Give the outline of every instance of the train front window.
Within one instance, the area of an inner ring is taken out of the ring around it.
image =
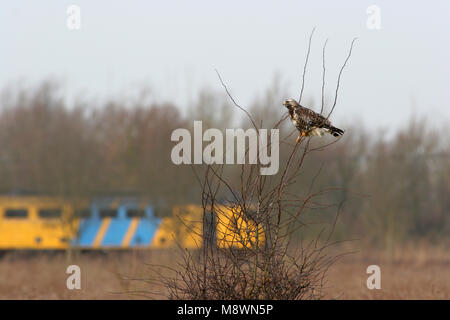
[[[39,217],[45,219],[51,219],[60,218],[62,213],[62,210],[60,209],[40,209],[38,215],[39,213]]]
[[[116,218],[117,216],[117,210],[115,209],[101,209],[99,213],[101,219],[102,218]]]
[[[24,209],[6,209],[4,212],[4,217],[6,218],[10,218],[14,219],[15,218],[20,219],[24,219],[28,217],[28,210]]]
[[[80,218],[86,218],[86,219],[91,217],[92,215],[92,213],[90,209],[86,208],[81,208],[83,209],[77,209],[75,212],[75,217]]]
[[[127,217],[130,218],[138,218],[145,217],[145,211],[141,209],[128,209],[127,212]]]

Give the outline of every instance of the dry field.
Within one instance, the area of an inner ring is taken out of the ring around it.
[[[10,253],[3,256],[0,261],[0,299],[137,299],[149,296],[151,292],[164,293],[164,289],[153,284],[140,281],[154,277],[147,264],[156,264],[171,265],[176,260],[177,252],[165,250],[148,252],[131,252],[119,254],[83,254],[69,259],[65,253],[53,254],[34,254]],[[342,258],[330,270],[324,293],[325,299],[450,299],[450,254],[449,250],[427,246],[413,246],[396,250],[388,257],[384,252],[366,249]],[[67,290],[66,285],[66,267],[71,264],[78,264],[81,269],[82,290]],[[381,290],[368,290],[366,286],[366,267],[372,264],[380,265],[381,271]]]
[[[398,249],[389,255],[384,252],[366,249],[345,258],[335,264],[330,270],[328,277],[328,283],[325,289],[325,298],[330,299],[450,299],[450,251],[444,247],[440,248],[434,248],[427,246],[410,246],[405,248]],[[369,265],[378,265],[381,270],[381,290],[367,290],[366,280],[371,274],[366,274],[366,270]]]

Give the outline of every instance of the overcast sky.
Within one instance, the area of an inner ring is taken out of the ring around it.
[[[367,125],[377,127],[400,126],[415,112],[422,116],[429,112],[436,113],[429,120],[449,121],[450,117],[449,97],[450,51],[450,1],[292,1],[181,1],[15,1],[2,2],[0,13],[0,87],[18,83],[34,85],[51,76],[62,81],[65,95],[70,99],[81,96],[102,99],[133,94],[143,87],[150,87],[158,100],[174,100],[184,108],[200,89],[207,87],[216,90],[222,90],[213,69],[218,68],[238,101],[246,106],[272,83],[276,73],[280,73],[283,90],[296,99],[299,93],[299,81],[311,29],[316,26],[305,90],[305,95],[320,101],[321,75],[321,48],[325,39],[329,38],[327,53],[327,91],[331,94],[334,89],[339,67],[345,58],[352,38],[358,37],[352,57],[344,73],[335,121],[363,120]],[[66,24],[68,16],[66,10],[73,3],[81,8],[81,30],[69,30]],[[367,28],[367,7],[374,4],[380,9],[381,29],[377,30]]]

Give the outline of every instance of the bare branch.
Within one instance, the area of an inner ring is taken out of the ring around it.
[[[253,118],[247,110],[238,104],[232,96],[222,78],[220,74],[217,69],[215,69],[216,73],[217,74],[219,79],[227,94],[235,106],[241,110],[245,113],[252,123],[253,126],[257,131],[259,133],[258,127],[257,127]]]
[[[299,103],[301,103],[301,101],[303,94],[305,82],[305,78],[307,66],[308,64],[311,47],[312,39],[315,29],[315,27],[314,27],[311,32],[309,39],[309,41],[307,53],[303,70],[302,79],[302,84],[299,99]]]
[[[322,56],[322,65],[323,69],[322,80],[322,87],[321,96],[322,98],[321,103],[321,107],[320,114],[324,113],[323,112],[324,106],[324,98],[325,80],[325,75],[326,71],[325,64],[325,51],[328,40],[327,38],[326,40],[323,47]]]
[[[354,43],[357,39],[358,38],[354,38],[351,43],[351,44],[348,55],[345,61],[340,70],[338,77],[335,94],[335,97],[333,105],[327,117],[327,119],[331,116],[332,112],[333,112],[337,102],[338,93],[340,85],[340,82],[341,76],[346,65],[348,61],[351,56]]]

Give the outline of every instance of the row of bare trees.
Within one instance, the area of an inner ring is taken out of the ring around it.
[[[144,103],[137,100],[132,104],[118,100],[99,105],[92,102],[79,102],[69,107],[54,83],[45,83],[35,90],[18,90],[3,95],[0,108],[0,191],[4,193],[26,191],[69,196],[87,196],[100,193],[135,192],[151,197],[157,203],[200,203],[201,186],[196,179],[190,166],[176,166],[169,160],[173,144],[169,138],[175,128],[190,128],[193,120],[202,120],[204,128],[212,127],[220,129],[251,126],[247,118],[232,115],[234,110],[224,94],[207,91],[200,92],[197,100],[187,106],[176,106],[171,103]],[[362,238],[374,243],[385,245],[421,238],[436,240],[450,233],[450,139],[444,133],[446,128],[432,128],[412,118],[409,123],[389,138],[353,123],[341,124],[347,131],[339,143],[331,145],[321,152],[312,152],[305,160],[301,174],[285,191],[295,190],[295,194],[307,196],[314,192],[319,193],[320,202],[305,209],[304,218],[313,221],[331,218],[328,206],[343,203],[341,216],[335,231],[336,236]],[[285,111],[280,102],[287,96],[275,83],[263,96],[256,98],[249,111],[260,126],[272,128]],[[295,136],[289,123],[280,126],[283,143],[295,143]],[[226,177],[240,178],[240,166],[225,166],[231,173]],[[327,141],[312,138],[310,149],[319,148]],[[280,148],[280,164],[289,157],[289,148]],[[309,100],[308,105],[318,110],[320,106]],[[333,187],[333,192],[323,192]]]

